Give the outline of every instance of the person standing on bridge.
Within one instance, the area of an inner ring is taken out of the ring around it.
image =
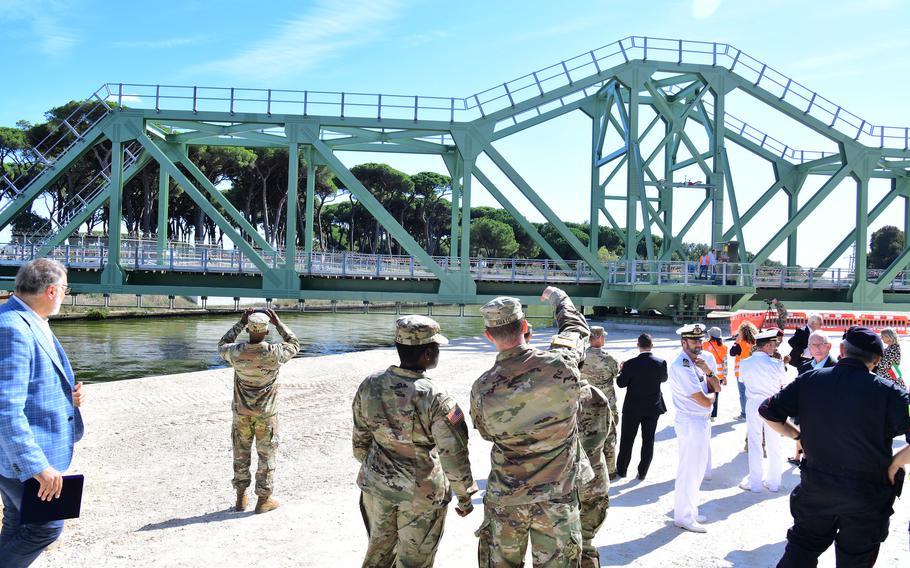
[[[279,502],[271,497],[273,490],[273,476],[277,459],[277,448],[279,443],[277,408],[278,376],[280,367],[294,357],[299,350],[299,341],[293,332],[281,321],[273,310],[260,311],[255,308],[247,308],[240,319],[219,341],[218,348],[220,356],[234,368],[233,418],[231,431],[234,460],[234,477],[232,482],[237,494],[235,510],[244,511],[248,504],[246,490],[251,482],[250,470],[252,445],[255,440],[258,457],[255,492],[258,497],[255,513],[264,513],[279,507]],[[270,343],[265,341],[270,323],[275,326],[282,338],[282,343]],[[237,336],[245,329],[249,335],[249,341],[236,342]]]
[[[615,387],[615,379],[619,373],[619,365],[617,360],[604,349],[606,332],[602,326],[591,326],[590,345],[585,353],[584,363],[581,369],[582,378],[603,391],[610,401],[611,423],[610,433],[603,448],[610,480],[615,480],[617,476],[616,472],[617,430],[619,417]]]
[[[47,322],[49,316],[57,314],[68,288],[66,268],[57,261],[42,258],[26,263],[19,268],[15,281],[15,294],[0,309],[0,495],[3,505],[2,529],[0,533],[0,566],[7,568],[22,568],[30,565],[62,532],[64,521],[19,524],[25,481],[33,477],[39,482],[38,497],[44,501],[60,498],[63,487],[63,473],[70,465],[75,443],[81,439],[84,431],[80,408],[85,398],[82,383],[76,383],[68,358]]]
[[[707,251],[699,256],[699,278],[707,278],[710,265],[710,259]]]
[[[508,297],[496,298],[481,308],[487,337],[499,351],[494,366],[475,381],[471,391],[471,414],[474,425],[484,439],[492,442],[490,471],[484,503],[484,522],[475,534],[479,537],[478,556],[481,568],[521,568],[530,538],[534,565],[566,568],[579,566],[583,543],[577,490],[595,477],[580,442],[578,426],[581,375],[577,365],[583,360],[590,330],[586,321],[563,290],[548,286],[540,298],[554,306],[559,332],[546,352],[527,345],[524,340],[526,322],[520,300]]]
[[[352,405],[354,427],[352,440],[354,457],[361,463],[357,484],[361,490],[360,507],[369,540],[363,568],[387,568],[393,566],[416,568],[431,568],[443,532],[445,518],[453,489],[459,501],[455,512],[463,518],[473,510],[472,495],[479,490],[472,476],[468,454],[468,431],[461,408],[426,372],[437,367],[440,347],[449,343],[435,320],[421,315],[407,315],[397,319],[395,325],[395,343],[401,363],[368,377],[359,386]]]
[[[844,335],[840,348],[841,357],[834,367],[809,371],[799,376],[781,391],[762,403],[758,413],[781,435],[801,441],[805,450],[800,483],[791,493],[790,508],[795,522],[787,534],[788,543],[777,568],[811,568],[817,566],[818,557],[834,542],[837,566],[873,566],[881,544],[888,537],[888,526],[895,497],[893,471],[892,443],[894,438],[910,433],[910,395],[892,383],[875,376],[872,371],[884,353],[884,345],[873,331],[864,327],[851,327]],[[797,415],[801,426],[796,427],[786,420]]]

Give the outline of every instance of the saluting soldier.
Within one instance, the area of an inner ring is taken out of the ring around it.
[[[606,332],[602,326],[591,326],[590,345],[586,351],[582,371],[582,377],[605,393],[609,401],[612,421],[609,435],[604,445],[604,452],[610,481],[616,479],[616,458],[618,409],[615,388],[615,379],[619,373],[619,365],[617,360],[604,349]]]
[[[789,506],[795,522],[788,532],[785,553],[778,564],[778,568],[811,568],[817,565],[818,557],[834,542],[837,566],[873,566],[881,544],[887,538],[889,519],[895,498],[896,465],[905,462],[892,456],[893,438],[910,433],[909,397],[907,392],[871,372],[883,356],[884,346],[874,331],[864,327],[851,327],[844,335],[840,345],[841,357],[833,367],[807,371],[761,405],[758,411],[772,428],[782,435],[801,441],[805,454],[800,467],[800,483],[791,494]],[[786,420],[797,416],[800,422],[799,429]]]
[[[602,390],[589,383],[582,377],[580,384],[580,407],[578,421],[579,435],[594,474],[594,479],[583,485],[579,492],[580,502],[580,515],[583,543],[581,568],[600,568],[600,559],[598,550],[591,542],[606,520],[609,507],[608,491],[610,486],[604,452],[604,446],[614,427],[615,421],[612,416],[609,399]]]
[[[710,365],[702,355],[705,327],[700,324],[691,324],[678,329],[682,350],[669,367],[668,371],[673,403],[676,411],[674,427],[677,435],[679,456],[676,478],[674,484],[674,525],[696,533],[708,532],[702,524],[706,519],[698,513],[699,488],[705,476],[710,457],[710,440],[711,432],[709,418],[715,398],[715,393],[720,391],[720,384]]]
[[[245,492],[251,481],[250,471],[252,443],[255,439],[258,458],[255,493],[258,497],[255,513],[264,513],[279,507],[279,502],[271,497],[273,490],[273,479],[279,442],[277,408],[278,376],[280,367],[294,357],[299,350],[299,342],[294,333],[281,321],[273,310],[257,311],[254,307],[245,310],[240,320],[221,339],[218,346],[220,356],[234,368],[234,383],[232,437],[234,461],[233,485],[237,494],[235,510],[244,511],[249,503]],[[265,342],[270,322],[275,326],[282,338],[280,343]],[[244,329],[249,333],[249,341],[236,342],[236,338]]]
[[[361,492],[360,507],[370,541],[362,567],[367,568],[384,568],[393,566],[419,568],[432,566],[444,526],[444,522],[453,489],[459,501],[455,512],[464,517],[474,509],[470,498],[478,489],[472,477],[468,453],[468,431],[461,408],[425,371],[436,368],[439,358],[439,346],[448,344],[437,322],[425,316],[410,315],[398,318],[395,327],[395,343],[401,363],[368,377],[360,384],[353,402],[353,454],[361,464],[357,482]]]
[[[523,336],[527,327],[520,301],[516,298],[500,297],[484,305],[481,310],[486,328],[485,334],[499,352],[494,366],[475,381],[471,393],[471,413],[474,425],[484,439],[492,442],[491,467],[484,502],[484,521],[476,533],[479,538],[479,563],[482,568],[517,568],[523,565],[529,537],[535,566],[567,567],[578,566],[581,557],[582,541],[577,488],[594,477],[577,434],[580,391],[578,363],[582,360],[590,331],[583,315],[578,312],[566,293],[557,288],[547,287],[540,298],[554,307],[559,330],[548,351],[542,351],[527,345]]]

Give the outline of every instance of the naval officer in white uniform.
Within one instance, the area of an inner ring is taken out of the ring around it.
[[[705,329],[702,324],[691,324],[676,330],[680,338],[682,350],[668,368],[669,381],[675,413],[675,429],[678,441],[679,459],[674,488],[674,525],[689,531],[703,533],[708,531],[702,524],[705,520],[698,512],[699,489],[705,474],[709,456],[710,432],[709,419],[715,398],[715,393],[720,391],[720,384],[706,360],[700,356]]]
[[[780,436],[759,414],[758,409],[765,400],[778,393],[786,380],[785,364],[782,360],[772,357],[777,345],[777,334],[775,329],[756,334],[756,344],[751,357],[742,361],[740,369],[740,376],[746,390],[746,408],[749,474],[740,485],[741,489],[761,492],[763,486],[773,492],[779,491],[785,461],[781,453]],[[763,432],[768,461],[766,473],[763,477],[763,459],[762,440]]]

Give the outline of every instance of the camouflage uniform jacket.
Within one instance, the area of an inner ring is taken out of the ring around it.
[[[370,376],[361,383],[353,401],[353,454],[362,465],[356,482],[363,492],[395,502],[410,502],[416,505],[440,506],[450,500],[451,487],[460,502],[468,501],[477,488],[472,477],[468,453],[468,431],[462,410],[455,401],[423,373],[392,366],[386,370]]]
[[[283,340],[283,343],[269,343],[265,341],[253,344],[244,341],[235,342],[236,338],[246,328],[243,323],[238,322],[221,339],[218,346],[220,356],[234,367],[234,392],[232,408],[235,413],[242,415],[267,416],[277,413],[277,380],[280,367],[294,357],[299,350],[299,341],[293,332],[282,322],[276,327]]]
[[[485,502],[506,506],[526,504],[560,498],[575,490],[577,475],[582,482],[592,478],[591,470],[580,444],[578,433],[579,377],[578,362],[582,359],[590,331],[587,322],[564,292],[558,290],[549,296],[551,303],[555,305],[561,343],[567,346],[542,351],[524,344],[499,353],[494,366],[474,382],[471,393],[471,414],[474,425],[484,439],[493,442],[490,471]]]
[[[608,398],[602,390],[582,379],[580,386],[580,406],[578,418],[579,435],[582,445],[594,472],[594,479],[585,484],[582,488],[582,500],[589,500],[595,497],[606,495],[609,489],[609,477],[607,473],[607,465],[604,453],[604,445],[613,427],[613,418]]]
[[[618,413],[617,406],[617,398],[615,390],[615,379],[619,373],[619,366],[618,361],[603,348],[589,347],[585,353],[582,375],[589,383],[601,389],[610,401],[611,410],[614,416]]]

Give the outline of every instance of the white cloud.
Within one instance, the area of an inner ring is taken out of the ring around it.
[[[261,80],[298,74],[335,56],[344,49],[371,41],[382,34],[383,25],[397,15],[398,3],[394,0],[355,0],[343,3],[322,0],[302,16],[286,21],[272,34],[245,51],[230,57],[191,67],[188,71],[192,73],[209,73]]]
[[[142,98],[137,95],[123,94],[119,100],[124,104],[142,104]],[[112,102],[118,102],[118,96],[115,94],[110,94],[106,99],[107,101]]]
[[[13,22],[25,22],[30,26],[30,30],[35,37],[35,46],[38,50],[46,55],[54,57],[66,54],[79,41],[75,33],[60,23],[67,6],[62,3],[51,0],[0,0],[0,20],[5,20]]]
[[[722,0],[693,0],[692,5],[692,14],[697,19],[705,19],[711,17],[717,10],[720,6]]]
[[[152,40],[142,40],[116,41],[111,44],[113,48],[132,49],[164,49],[201,43],[204,38],[196,37],[174,37]]]

